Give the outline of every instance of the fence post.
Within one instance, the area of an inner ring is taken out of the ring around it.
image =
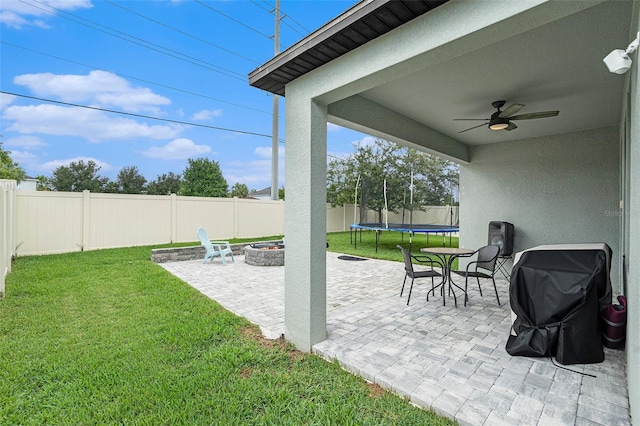
[[[15,248],[15,231],[16,225],[15,221],[16,217],[15,211],[16,207],[16,182],[11,180],[0,180],[0,235],[2,235],[0,242],[0,299],[4,299],[5,295],[5,277],[11,272],[12,260]]]
[[[281,223],[281,235],[285,235],[284,225],[285,221],[286,212],[285,201],[284,199],[279,199],[280,207],[280,212],[282,220]]]
[[[173,192],[170,196],[171,209],[170,238],[170,243],[173,243],[177,241],[177,226],[178,222],[177,213],[177,195]]]
[[[83,190],[83,217],[82,240],[81,251],[88,250],[90,249],[90,232],[91,228],[90,205],[90,199],[91,195],[89,190]]]
[[[237,196],[233,197],[234,204],[233,225],[233,238],[239,238],[239,201]]]
[[[9,252],[9,238],[3,238],[0,242],[0,299],[4,299],[5,289],[5,277],[9,272],[9,266],[11,262]],[[0,230],[3,237],[8,235],[9,227],[8,208],[8,197],[7,195],[8,191],[4,184],[0,182]]]

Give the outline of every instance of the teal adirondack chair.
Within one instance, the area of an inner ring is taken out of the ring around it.
[[[210,241],[207,232],[204,228],[200,227],[197,230],[197,234],[202,246],[205,247],[206,252],[203,261],[204,264],[210,258],[212,262],[215,257],[220,256],[222,261],[223,265],[226,265],[226,256],[231,255],[231,259],[234,263],[234,258],[232,250],[228,241]]]

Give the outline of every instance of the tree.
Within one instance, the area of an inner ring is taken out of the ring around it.
[[[37,181],[36,186],[37,191],[52,191],[52,186],[51,186],[49,178],[43,175],[38,175],[36,178]]]
[[[49,181],[52,189],[56,191],[79,192],[86,190],[93,192],[102,192],[109,183],[109,179],[105,177],[100,177],[97,174],[101,167],[97,165],[94,161],[90,160],[86,163],[82,160],[76,162],[72,162],[67,166],[61,166],[54,170],[52,177]]]
[[[174,174],[172,171],[167,174],[160,175],[154,180],[150,182],[147,187],[147,194],[152,195],[163,195],[178,194],[182,185],[183,181],[181,174]]]
[[[286,188],[282,187],[278,189],[278,199],[281,200],[285,200],[285,189]]]
[[[231,189],[231,197],[245,198],[248,196],[249,192],[248,188],[246,184],[239,183],[235,183]]]
[[[13,161],[10,155],[11,151],[7,151],[2,148],[2,142],[0,142],[0,179],[7,179],[16,180],[18,183],[22,181],[26,178],[26,174],[24,170],[19,166],[17,162]]]
[[[188,164],[183,173],[184,180],[180,192],[181,195],[193,196],[216,197],[226,197],[229,191],[227,182],[223,176],[220,168],[218,162],[203,158],[196,159],[188,159]]]
[[[102,192],[107,193],[111,193],[115,194],[120,192],[120,190],[119,186],[117,182],[111,181],[109,180],[104,186],[102,190]]]
[[[118,174],[116,182],[117,184],[118,192],[126,194],[142,194],[146,189],[145,185],[147,181],[140,173],[136,166],[128,166],[122,168]]]
[[[397,212],[402,208],[422,210],[431,205],[444,205],[450,198],[450,183],[457,180],[457,167],[449,161],[386,141],[377,139],[373,144],[359,144],[355,146],[355,151],[350,157],[333,159],[329,163],[327,173],[327,201],[334,205],[363,202],[366,208],[378,212],[378,221],[382,223],[382,213],[385,207],[385,194],[388,211]],[[413,197],[411,189],[411,177],[413,173]],[[358,191],[356,195],[356,184],[358,184]]]

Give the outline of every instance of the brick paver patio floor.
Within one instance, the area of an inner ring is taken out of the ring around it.
[[[381,260],[347,261],[338,259],[339,254],[328,252],[327,257],[327,339],[313,346],[313,352],[329,360],[336,360],[346,369],[393,392],[409,399],[416,405],[434,410],[465,425],[629,425],[625,352],[606,349],[604,363],[565,366],[580,373],[560,369],[547,358],[512,357],[505,350],[510,324],[510,315],[507,279],[498,279],[498,290],[502,306],[498,306],[490,283],[483,283],[484,297],[480,297],[476,286],[470,286],[469,304],[455,306],[449,297],[445,307],[439,295],[425,299],[431,282],[424,279],[416,281],[410,305],[406,305],[406,290],[403,297],[399,296],[404,274],[402,263]],[[236,256],[235,262],[222,266],[220,261],[204,264],[199,260],[160,264],[167,270],[233,312],[260,326],[266,337],[275,338],[284,333],[284,267],[258,267],[245,264],[243,256]]]

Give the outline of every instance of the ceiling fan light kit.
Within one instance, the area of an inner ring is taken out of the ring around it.
[[[491,104],[497,110],[493,113],[492,113],[489,119],[453,119],[457,121],[485,121],[483,123],[461,131],[457,133],[462,133],[473,129],[481,127],[487,124],[489,129],[496,131],[501,130],[511,131],[518,127],[510,121],[515,120],[537,119],[542,118],[553,117],[559,115],[559,111],[547,111],[515,115],[519,110],[526,105],[514,103],[503,110],[500,109],[506,104],[504,100],[499,101],[495,101]]]
[[[498,118],[490,120],[489,124],[489,128],[494,131],[506,129],[509,125],[509,120],[505,118]]]

